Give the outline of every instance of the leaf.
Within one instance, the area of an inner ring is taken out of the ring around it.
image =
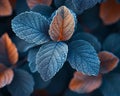
[[[106,2],[101,3],[100,8],[100,17],[103,21],[105,25],[113,24],[113,23],[117,22],[120,18],[120,13],[118,9],[120,9],[120,4],[115,1],[117,0],[106,0]]]
[[[95,6],[96,4],[101,2],[103,0],[66,0],[66,1],[65,5],[69,8],[73,10],[75,13],[80,14],[84,11]]]
[[[56,12],[54,17],[53,17],[52,21],[50,25],[49,34],[52,40],[57,41],[65,41],[70,39],[74,32],[75,24],[75,18],[73,13],[71,13],[71,12],[67,7],[63,6],[61,6]]]
[[[74,76],[70,82],[69,87],[72,91],[79,93],[89,93],[95,90],[100,87],[100,86],[102,82],[102,75],[94,76],[88,76],[83,74],[79,72],[75,72],[74,75]]]
[[[12,14],[12,7],[9,1],[10,0],[0,0],[0,16],[8,16]]]
[[[101,93],[102,92],[104,96],[119,96],[120,92],[120,88],[119,84],[120,78],[120,74],[118,73],[110,73],[112,74],[108,74],[108,75],[104,77],[103,82],[103,83],[100,89],[101,89]]]
[[[28,42],[29,43],[34,43],[38,45],[42,44],[49,41],[50,39],[48,36],[48,30],[49,26],[48,21],[45,17],[38,13],[34,12],[30,11],[32,12],[26,12],[22,13],[14,18],[12,21],[12,28],[14,32],[15,32],[18,37]]]
[[[117,67],[119,60],[119,58],[115,56],[115,55],[111,53],[106,51],[103,51],[98,54],[98,55],[100,59],[101,62],[100,67],[101,65],[100,72],[103,73],[107,73],[111,71],[115,68]]]
[[[33,73],[37,71],[36,56],[37,52],[39,51],[39,47],[37,47],[30,49],[30,50],[28,54],[28,57],[29,67],[31,71],[32,73],[33,71]]]
[[[48,81],[50,79],[60,70],[66,60],[68,51],[68,47],[65,43],[59,42],[51,42],[46,44],[41,47],[40,48],[37,54],[36,59],[36,63],[38,67],[38,72],[39,72],[41,76],[44,81]]]
[[[19,69],[15,69],[17,70],[14,70],[14,75],[15,73],[14,78],[11,84],[7,87],[9,92],[10,92],[12,96],[31,96],[29,95],[33,92],[34,82],[32,76],[27,72],[23,70]]]
[[[48,19],[50,17],[53,12],[53,8],[49,6],[41,4],[40,4],[38,5],[37,5],[31,9],[31,11],[40,13],[41,14],[47,17]]]
[[[93,35],[88,33],[82,32],[80,34],[80,32],[76,34],[72,37],[71,41],[79,40],[83,40],[87,41],[94,47],[97,52],[101,50],[101,45],[97,38]]]
[[[103,49],[107,51],[111,52],[117,56],[120,57],[120,43],[119,45],[120,39],[120,34],[114,33],[112,34],[110,34],[105,40],[103,44]]]
[[[52,0],[27,0],[27,5],[28,3],[29,8],[33,8],[35,5],[40,4],[44,4],[49,6],[50,4],[51,6]]]
[[[6,64],[13,64],[13,65],[17,63],[18,59],[18,54],[17,49],[15,45],[11,40],[7,33],[3,34],[3,35],[0,39],[0,46],[1,44],[0,49],[0,62]]]
[[[98,75],[100,66],[100,62],[96,52],[95,50],[91,45],[91,44],[86,41],[82,40],[76,40],[78,41],[74,41],[69,44],[68,60],[73,69],[76,69],[78,71],[88,75]]]
[[[33,43],[29,43],[23,40],[18,37],[13,37],[12,39],[14,42],[18,50],[18,51],[22,53],[27,51],[36,46],[37,46],[37,45]]]
[[[8,68],[5,68],[7,67],[2,64],[0,64],[0,88],[4,87],[4,86],[8,85],[12,82],[14,74],[12,69]]]

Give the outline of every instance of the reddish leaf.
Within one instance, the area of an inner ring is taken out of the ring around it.
[[[57,41],[62,41],[69,40],[73,34],[74,30],[75,24],[74,16],[68,8],[64,6],[61,7],[56,11],[55,16],[54,16],[50,26],[49,33],[50,36],[52,40]]]
[[[18,61],[18,52],[17,52],[17,48],[16,48],[15,44],[13,44],[7,33],[6,33],[1,37],[1,39],[0,39],[0,45],[2,45],[0,46],[0,62],[5,63],[7,62],[11,64],[16,64],[17,61]],[[8,62],[9,61],[9,62]]]
[[[0,0],[0,16],[8,16],[12,14],[12,8],[10,3],[9,0]]]
[[[33,8],[35,5],[40,4],[44,4],[49,6],[50,4],[51,6],[52,0],[27,0],[27,5],[28,3],[29,8]]]
[[[100,6],[100,16],[104,23],[105,24],[107,25],[110,24],[117,22],[120,18],[120,14],[119,10],[120,8],[120,4],[115,1],[117,0],[106,0],[106,2],[102,3]]]
[[[74,91],[78,93],[89,93],[100,87],[100,86],[102,82],[102,76],[101,75],[95,76],[88,76],[83,74],[79,72],[76,72],[75,71],[74,76],[69,85],[69,88],[73,91]]]
[[[4,86],[8,85],[12,82],[14,74],[12,69],[8,68],[7,68],[2,64],[0,64],[0,88],[4,87]]]
[[[100,66],[101,64],[100,72],[103,73],[107,73],[111,71],[118,65],[119,59],[119,58],[115,56],[115,55],[111,53],[106,51],[103,51],[98,54],[98,55],[100,59],[101,63]]]

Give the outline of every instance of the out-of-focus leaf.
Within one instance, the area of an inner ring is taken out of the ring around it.
[[[8,16],[12,14],[12,7],[9,1],[10,0],[0,0],[0,16]]]
[[[120,74],[116,73],[113,73],[106,75],[103,80],[103,83],[100,89],[101,89],[101,93],[102,92],[104,96],[119,96],[120,92],[120,82],[119,84],[120,78]]]
[[[67,8],[68,7],[62,6],[56,11],[55,15],[52,20],[49,31],[49,34],[52,40],[57,41],[65,41],[70,39],[74,32],[75,24],[75,18],[73,14],[74,13],[70,13],[72,12]]]
[[[6,33],[1,37],[0,42],[0,62],[4,64],[14,64],[12,65],[16,64],[16,63],[18,60],[18,54],[17,49],[14,43],[12,42],[7,33]]]
[[[117,22],[120,18],[120,13],[118,9],[120,9],[120,4],[115,1],[117,0],[106,0],[106,2],[101,3],[100,8],[100,17],[103,21],[105,25],[113,24],[113,23]]]
[[[13,70],[9,68],[7,68],[2,64],[0,64],[0,88],[4,87],[4,86],[8,85],[12,82],[14,74]]]
[[[25,71],[20,69],[16,69],[15,71],[14,69],[14,78],[12,82],[8,87],[8,91],[10,92],[12,96],[30,96],[31,92],[32,93],[34,85],[34,82],[32,77],[29,73]]]
[[[40,4],[51,5],[52,1],[53,0],[27,0],[27,5],[28,3],[29,8],[33,8],[35,5]]]
[[[107,51],[111,52],[117,56],[120,57],[120,43],[119,45],[120,41],[120,34],[115,33],[110,35],[106,38],[106,39],[103,44],[103,49]]]
[[[119,58],[115,56],[115,55],[111,53],[106,51],[103,51],[98,54],[98,55],[101,62],[100,67],[101,65],[100,72],[103,73],[107,73],[111,71],[118,65],[119,59]]]
[[[69,85],[69,88],[73,91],[79,93],[89,93],[100,87],[100,86],[102,82],[102,76],[101,75],[95,76],[88,76],[83,74],[79,72],[75,72],[74,75],[74,76]]]
[[[83,32],[80,33],[80,32],[76,34],[72,37],[71,41],[79,40],[83,40],[87,41],[94,47],[97,52],[99,52],[101,49],[101,45],[97,38],[91,34]]]
[[[88,75],[98,75],[100,66],[100,62],[96,52],[92,45],[86,41],[82,40],[76,40],[78,41],[74,41],[69,44],[68,60],[72,67],[72,68],[77,70],[78,71]]]
[[[33,71],[33,73],[37,71],[36,56],[37,52],[39,51],[39,47],[37,47],[30,49],[30,50],[28,54],[28,57],[29,67],[31,71],[32,73]]]
[[[71,9],[78,14],[80,14],[84,11],[88,9],[93,7],[94,6],[98,3],[99,3],[103,0],[66,0],[65,5],[69,8]]]
[[[57,8],[63,5],[64,5],[65,1],[66,0],[54,0],[54,3]]]
[[[46,81],[42,81],[44,80],[40,77],[40,74],[36,72],[36,73],[33,74],[33,76],[35,83],[35,87],[34,85],[35,89],[41,89],[45,88],[50,84],[51,80]]]
[[[12,39],[16,46],[18,50],[18,51],[22,53],[23,52],[25,52],[34,47],[37,46],[37,45],[33,43],[29,43],[23,40],[18,37],[13,37]]]
[[[38,5],[37,5],[30,10],[36,12],[37,12],[47,17],[47,18],[50,17],[53,12],[53,11],[52,7],[46,5],[40,4]]]
[[[49,42],[51,43],[47,43],[41,47],[40,48],[37,54],[36,59],[36,63],[38,67],[38,71],[40,74],[43,80],[46,81],[52,78],[61,68],[66,60],[68,51],[68,47],[65,43],[59,42]]]
[[[12,28],[14,32],[15,32],[18,37],[28,42],[29,43],[34,43],[40,45],[38,44],[42,44],[49,41],[50,39],[48,35],[48,28],[49,26],[48,21],[45,17],[40,14],[36,12],[32,12],[32,11],[30,12],[26,12],[22,13],[14,18],[12,21]]]

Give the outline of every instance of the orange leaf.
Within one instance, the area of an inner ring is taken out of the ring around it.
[[[44,4],[49,6],[50,4],[51,6],[52,0],[27,0],[27,5],[28,3],[29,8],[33,8],[35,5],[40,4]]]
[[[8,16],[12,14],[12,8],[10,3],[9,0],[0,0],[0,16]]]
[[[100,18],[103,20],[104,24],[108,25],[111,24],[115,23],[116,22],[120,19],[120,14],[119,10],[120,8],[120,4],[115,1],[117,0],[106,0],[106,2],[102,3],[100,6]]]
[[[100,86],[102,82],[102,76],[101,75],[95,76],[88,76],[83,74],[79,72],[75,72],[74,75],[73,79],[70,81],[69,88],[73,91],[79,93],[89,93],[100,87]]]
[[[17,64],[16,63],[18,60],[18,54],[17,49],[15,45],[15,43],[14,45],[6,32],[1,38],[0,40],[0,44],[1,46],[0,47],[0,55],[4,56],[3,57],[3,59],[7,59],[3,61],[8,61],[7,60],[10,62],[9,63],[13,64]],[[3,52],[1,52],[1,51],[5,51]],[[1,62],[3,63],[5,62]],[[0,59],[0,61],[1,61],[1,60]]]
[[[100,59],[101,63],[100,66],[101,64],[100,72],[103,73],[107,73],[111,71],[118,65],[119,59],[119,58],[115,56],[115,55],[111,53],[106,51],[103,51],[98,54],[98,55]]]
[[[52,40],[57,41],[65,41],[70,39],[73,34],[75,26],[75,23],[74,16],[67,7],[63,6],[59,8],[56,12],[55,16],[54,16],[50,26],[49,33],[50,36]]]
[[[0,88],[4,87],[4,86],[8,85],[12,82],[14,74],[12,69],[8,68],[7,68],[2,64],[0,64]]]

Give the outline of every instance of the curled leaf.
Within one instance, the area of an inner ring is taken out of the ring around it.
[[[4,63],[5,65],[6,63],[9,64],[7,63],[12,64],[16,64],[16,63],[18,60],[18,54],[17,49],[14,43],[12,42],[7,33],[6,33],[1,37],[0,42],[0,46],[1,44],[0,49],[0,62]]]
[[[120,4],[115,1],[117,0],[106,0],[106,2],[101,3],[100,8],[100,18],[103,20],[104,24],[108,25],[111,24],[115,23],[116,22],[120,19],[120,14],[119,10],[120,8]]]
[[[100,86],[102,82],[102,76],[101,75],[95,76],[88,76],[83,74],[79,72],[75,72],[74,77],[71,81],[69,85],[69,88],[73,91],[77,92],[78,93],[89,93],[100,87]]]
[[[8,68],[7,68],[2,64],[0,64],[0,88],[4,87],[4,86],[8,85],[12,82],[14,74],[12,69]]]
[[[35,5],[40,4],[51,5],[52,1],[53,0],[27,0],[27,5],[28,3],[29,8],[33,8]]]
[[[55,15],[52,20],[49,31],[49,34],[52,40],[57,41],[65,41],[70,39],[74,32],[75,24],[75,19],[74,15],[67,7],[63,6],[61,7],[56,11]]]
[[[98,54],[98,55],[101,62],[100,67],[101,65],[100,72],[103,73],[107,73],[111,71],[118,65],[119,59],[119,58],[115,56],[115,55],[111,53],[106,51],[103,51]]]
[[[12,14],[12,7],[9,1],[10,0],[0,0],[0,16],[8,16]]]

